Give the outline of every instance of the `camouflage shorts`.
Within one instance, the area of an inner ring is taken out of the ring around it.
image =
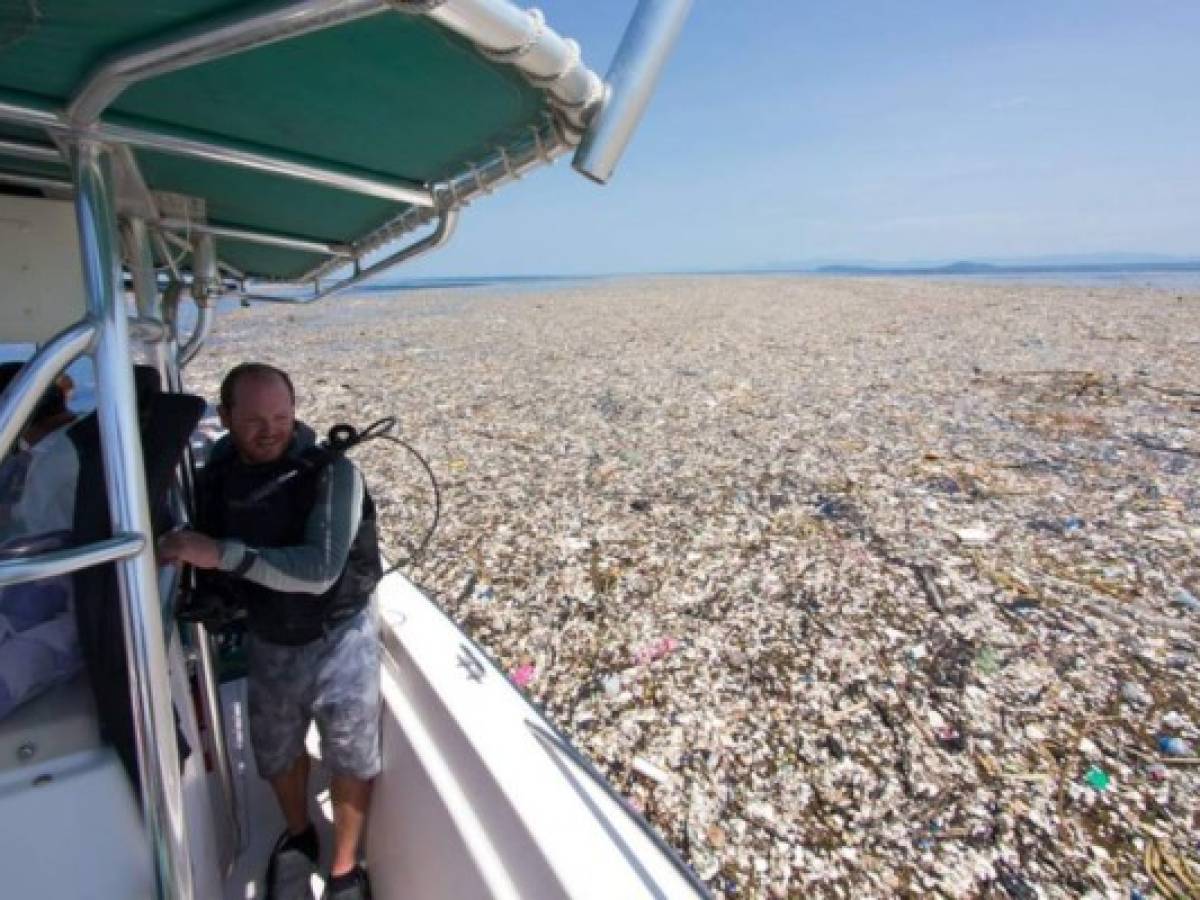
[[[379,733],[380,713],[380,651],[377,613],[373,605],[352,618],[334,627],[327,636],[301,646],[276,645],[253,637],[249,639],[248,703],[250,732],[259,774],[268,779],[284,773],[305,751],[304,742],[310,723],[315,720],[320,734],[322,759],[333,773],[368,780],[379,773],[381,766]]]

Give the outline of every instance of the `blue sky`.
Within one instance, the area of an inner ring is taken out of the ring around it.
[[[1200,4],[1194,0],[1044,0],[812,3],[793,0],[698,0],[645,119],[609,185],[600,189],[572,171],[568,159],[468,208],[453,243],[426,261],[404,268],[400,277],[467,274],[593,273],[707,269],[832,260],[912,261],[1126,252],[1200,256]],[[543,0],[539,4],[556,30],[579,40],[591,68],[605,72],[634,1]]]

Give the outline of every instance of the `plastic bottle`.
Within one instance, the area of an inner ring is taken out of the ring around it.
[[[1179,737],[1171,736],[1161,736],[1158,740],[1159,751],[1166,755],[1178,757],[1190,756],[1193,752],[1191,745],[1185,740]]]

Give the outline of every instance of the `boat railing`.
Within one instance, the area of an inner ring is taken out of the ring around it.
[[[124,560],[135,556],[145,548],[146,540],[142,535],[126,533],[79,547],[43,552],[27,558],[0,561],[0,587],[4,587],[69,574],[94,566]]]
[[[143,219],[129,218],[125,230],[127,258],[139,320],[147,319],[164,327],[160,339],[151,343],[153,359],[166,390],[183,392],[182,367],[198,353],[211,328],[213,312],[212,295],[221,289],[211,234],[193,235],[193,276],[191,296],[198,310],[196,323],[182,348],[177,342],[178,313],[183,285],[175,281],[159,292],[151,245],[152,233]],[[221,868],[226,875],[232,868],[243,841],[236,796],[210,635],[203,623],[183,624],[190,660],[195,666],[201,715],[207,726],[207,742],[221,800]],[[183,449],[183,462],[179,467],[169,500],[174,521],[181,526],[191,524],[194,507],[194,462],[190,444]],[[180,588],[182,572],[178,566],[167,566],[160,582],[160,597],[174,597]]]

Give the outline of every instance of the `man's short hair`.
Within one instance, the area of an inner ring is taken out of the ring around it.
[[[257,362],[248,362],[237,365],[226,374],[220,386],[220,405],[230,411],[234,406],[233,399],[237,383],[244,377],[259,377],[267,375],[278,376],[285,384],[294,405],[295,401],[295,391],[292,381],[285,371],[269,364]]]
[[[63,414],[67,411],[64,393],[57,384],[51,384],[41,398],[30,417],[30,424],[35,425],[49,418]],[[6,390],[25,364],[21,362],[14,362],[0,363],[0,392]]]

